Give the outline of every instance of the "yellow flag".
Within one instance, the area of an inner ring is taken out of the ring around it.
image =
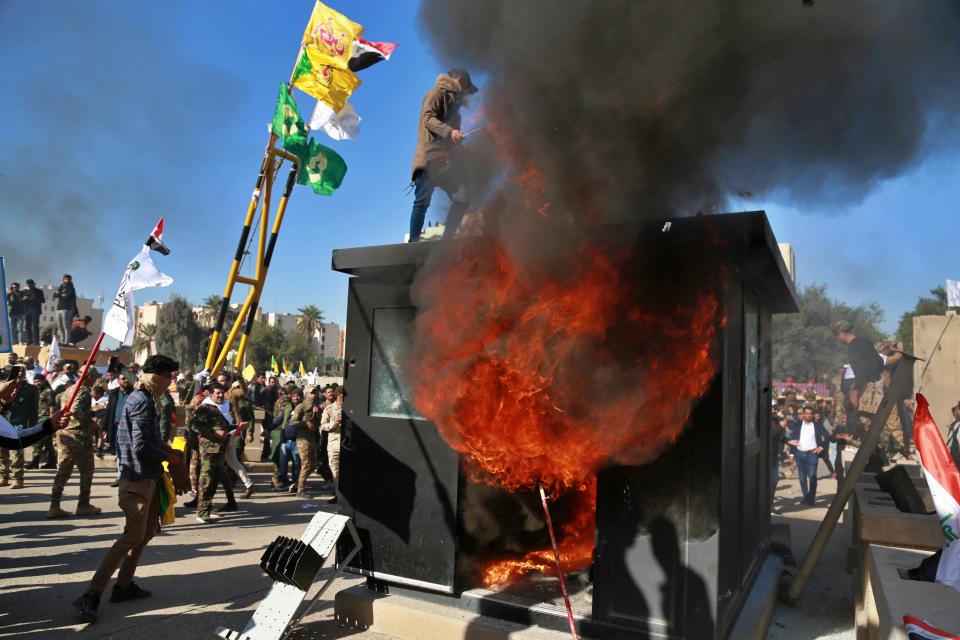
[[[252,364],[249,364],[243,369],[242,374],[245,380],[248,382],[252,381],[256,374],[256,370]]]
[[[329,66],[339,69],[347,70],[352,53],[354,41],[363,33],[363,27],[318,1],[315,5],[301,41],[307,52],[313,53],[313,63],[318,66]]]
[[[330,107],[334,113],[339,112],[355,89],[361,84],[360,80],[350,69],[340,69],[325,63],[326,59],[323,55],[319,54],[308,48],[304,53],[294,72],[294,86],[309,95],[321,101]]]

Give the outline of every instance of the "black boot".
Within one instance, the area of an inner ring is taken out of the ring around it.
[[[32,459],[31,460],[26,466],[27,469],[37,469],[40,467],[40,463],[39,458],[36,457]]]

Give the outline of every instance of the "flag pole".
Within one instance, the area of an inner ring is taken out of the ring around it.
[[[204,365],[213,376],[224,366],[232,344],[240,333],[240,340],[234,365],[238,364],[244,357],[270,263],[286,204],[292,194],[299,162],[295,156],[275,147],[278,137],[271,129],[257,182],[249,204],[237,250],[229,272],[220,309],[214,327]],[[277,211],[268,246],[265,246],[266,230],[269,219],[270,184],[281,166],[272,166],[278,156],[282,165],[283,159],[290,160],[292,168]],[[258,249],[256,278],[247,278],[239,275],[240,263],[253,221],[259,211],[261,218],[261,235]],[[246,284],[252,288],[231,329],[224,334],[226,317],[236,283]],[[296,70],[304,54],[305,46],[301,43],[287,85],[288,94],[292,91]]]
[[[68,413],[71,409],[80,387],[97,355],[105,334],[102,330],[93,346],[80,375],[74,387],[70,397],[63,409],[64,413]]]

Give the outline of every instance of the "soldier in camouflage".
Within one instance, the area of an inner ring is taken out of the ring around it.
[[[21,378],[18,383],[19,389],[15,398],[9,406],[4,407],[0,415],[16,427],[30,427],[38,424],[38,393],[34,387],[25,383],[25,369],[21,368],[20,372]],[[11,450],[0,448],[0,487],[8,486],[12,489],[19,489],[23,487],[24,473],[24,457],[22,449]],[[12,484],[9,478],[13,475]]]
[[[191,418],[191,427],[197,435],[200,464],[200,472],[197,495],[197,520],[206,524],[220,517],[211,513],[213,498],[222,475],[227,472],[225,454],[229,436],[230,426],[218,407],[224,403],[224,388],[218,383],[214,382],[209,385],[210,395],[194,411]],[[234,498],[228,485],[226,485],[228,502],[233,502]]]
[[[46,469],[55,469],[57,465],[56,451],[53,445],[53,436],[51,435],[38,442],[33,448],[31,461],[29,467],[34,469],[42,467]],[[38,392],[38,420],[46,420],[57,408],[52,389],[44,376],[36,374],[33,379],[33,385]]]
[[[59,468],[54,480],[50,506],[47,517],[51,519],[65,517],[69,515],[60,505],[64,489],[72,474],[74,464],[80,473],[80,483],[78,503],[75,514],[79,516],[94,516],[101,513],[101,509],[90,504],[91,487],[94,471],[94,455],[95,439],[98,427],[93,415],[89,385],[90,379],[86,376],[66,388],[61,396],[65,404],[69,399],[75,386],[80,385],[71,410],[71,418],[68,426],[57,433],[57,440],[60,463]]]

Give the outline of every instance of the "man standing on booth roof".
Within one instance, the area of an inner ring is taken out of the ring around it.
[[[410,219],[409,242],[415,242],[419,240],[434,189],[439,186],[451,199],[444,232],[444,239],[453,237],[469,204],[469,198],[466,175],[460,147],[465,134],[460,130],[461,122],[460,108],[467,104],[470,95],[478,91],[466,70],[455,68],[438,77],[435,86],[424,96],[419,119],[417,144],[412,167],[412,179],[415,197]]]
[[[117,452],[120,477],[118,503],[126,518],[123,532],[104,558],[83,595],[72,603],[83,622],[95,622],[100,599],[115,571],[119,568],[119,573],[110,597],[111,603],[148,597],[151,593],[135,584],[133,578],[143,551],[158,529],[160,516],[158,493],[158,482],[162,473],[162,461],[172,462],[182,455],[163,443],[161,438],[159,413],[162,397],[179,369],[179,363],[164,355],[154,355],[147,358],[141,377],[126,402],[117,429]]]

